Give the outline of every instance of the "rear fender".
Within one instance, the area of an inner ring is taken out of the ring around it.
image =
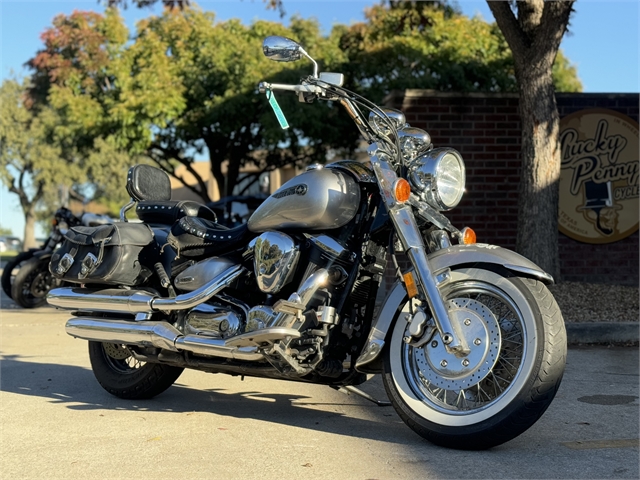
[[[553,277],[545,272],[533,262],[514,252],[494,245],[482,244],[458,245],[436,251],[428,256],[430,267],[436,276],[448,269],[453,270],[463,265],[497,265],[509,270],[520,276],[534,278],[546,284],[553,284]],[[381,371],[380,357],[393,321],[406,302],[407,295],[404,285],[398,281],[394,285],[388,294],[372,323],[372,327],[367,341],[361,353],[356,362],[356,370],[366,373],[377,373]]]

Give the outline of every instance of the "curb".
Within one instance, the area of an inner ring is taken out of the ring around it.
[[[634,343],[639,341],[640,337],[639,322],[588,322],[586,323],[566,323],[567,339],[567,343],[571,345],[577,344],[602,343]]]

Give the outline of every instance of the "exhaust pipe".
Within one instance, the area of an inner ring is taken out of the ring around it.
[[[184,335],[172,325],[165,322],[153,321],[131,321],[112,319],[88,318],[79,317],[68,320],[65,328],[67,333],[71,336],[85,340],[150,347],[160,348],[176,352],[188,351],[193,353],[238,360],[251,361],[258,361],[264,358],[262,354],[257,351],[257,347],[233,347],[225,346],[225,340],[194,335]]]
[[[163,298],[141,290],[126,290],[116,289],[90,290],[79,288],[62,288],[52,289],[47,296],[47,301],[50,305],[62,308],[84,311],[116,312],[121,313],[152,313],[156,311],[167,311],[180,310],[192,308],[207,300],[228,286],[246,271],[241,265],[234,265],[225,270],[208,283],[192,292],[180,295],[175,298]]]

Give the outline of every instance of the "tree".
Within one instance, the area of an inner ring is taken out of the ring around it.
[[[196,155],[207,150],[211,161],[211,171],[223,195],[231,193],[243,165],[253,163],[264,169],[294,162],[324,161],[331,150],[353,147],[357,139],[357,129],[331,105],[324,103],[300,110],[294,95],[283,96],[280,100],[294,128],[281,130],[268,104],[256,87],[260,80],[295,83],[308,71],[308,66],[279,64],[265,60],[261,50],[262,38],[273,33],[294,36],[314,45],[313,54],[328,65],[345,59],[339,50],[337,38],[322,38],[315,22],[296,19],[289,30],[278,24],[262,22],[246,27],[236,21],[215,23],[213,14],[194,8],[186,8],[182,11],[167,11],[161,16],[141,21],[133,43],[124,47],[121,18],[110,8],[105,17],[91,12],[76,12],[68,17],[57,17],[52,28],[44,33],[45,46],[30,63],[35,71],[34,101],[54,106],[64,116],[73,145],[90,147],[98,136],[114,138],[116,146],[134,154],[145,154],[168,172],[175,174],[176,166],[182,164],[192,173]],[[192,189],[209,201],[203,179]],[[226,162],[228,166],[224,176],[222,166]],[[338,115],[339,120],[326,122]]]
[[[53,19],[53,27],[42,33],[43,47],[27,64],[34,70],[28,92],[27,106],[35,112],[50,112],[43,124],[47,142],[59,149],[60,155],[65,162],[66,181],[68,186],[84,196],[107,204],[112,214],[127,199],[123,183],[128,167],[140,160],[119,148],[114,125],[119,119],[111,114],[112,107],[119,102],[119,90],[116,86],[120,76],[125,76],[129,69],[123,54],[127,40],[128,32],[116,10],[111,9],[104,16],[93,12],[75,12],[68,16],[59,15]],[[56,194],[47,203],[50,210],[55,210],[60,202]]]
[[[353,25],[345,30],[341,37],[341,46],[350,58],[346,66],[349,71],[349,78],[356,79],[358,90],[365,92],[373,100],[381,101],[383,97],[391,91],[415,88],[460,92],[516,92],[517,88],[513,58],[507,42],[496,24],[489,24],[480,17],[469,18],[446,4],[438,2],[391,2],[389,6],[383,4],[375,5],[366,11],[367,21]],[[574,69],[563,56],[562,61],[555,64],[553,79],[560,90],[580,90],[581,86]]]
[[[547,2],[540,0],[515,1],[515,6],[506,2],[487,2],[512,51],[520,100],[520,111],[522,126],[522,170],[520,192],[518,233],[516,247],[518,251],[532,260],[556,277],[559,277],[558,238],[558,194],[561,161],[559,141],[559,116],[554,94],[553,69],[561,40],[566,31],[574,0]]]
[[[36,246],[34,230],[37,210],[46,193],[56,188],[58,183],[63,182],[62,173],[66,170],[59,149],[47,142],[45,125],[52,113],[49,109],[42,111],[37,115],[25,105],[26,85],[15,80],[6,80],[0,87],[0,177],[8,190],[18,196],[20,205],[25,218],[24,239],[24,249]]]
[[[214,23],[214,14],[187,7],[183,12],[165,12],[163,16],[143,21],[138,27],[138,38],[131,48],[139,58],[147,59],[166,52],[167,69],[178,84],[184,108],[168,119],[166,126],[154,125],[155,133],[149,152],[158,163],[164,165],[175,159],[188,166],[193,160],[194,152],[206,147],[211,161],[211,170],[222,196],[231,194],[242,166],[250,162],[264,168],[296,162],[325,161],[330,149],[352,148],[357,138],[357,131],[354,126],[350,135],[347,118],[326,122],[338,116],[336,107],[321,102],[301,110],[294,95],[283,95],[278,98],[293,128],[286,130],[280,128],[265,98],[257,92],[257,84],[262,80],[283,83],[297,83],[309,70],[308,65],[296,65],[271,62],[262,57],[261,41],[271,33],[295,37],[313,46],[313,54],[327,66],[344,60],[344,55],[338,50],[338,38],[322,38],[316,22],[294,19],[289,29],[281,25],[267,22],[257,22],[248,28],[236,20]],[[144,95],[145,87],[140,81],[140,95]],[[222,172],[223,161],[227,164],[226,176]]]

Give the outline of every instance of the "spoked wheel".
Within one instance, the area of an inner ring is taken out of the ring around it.
[[[143,362],[136,359],[125,345],[89,341],[89,354],[93,372],[100,385],[111,394],[126,399],[144,399],[151,398],[165,391],[176,381],[184,369],[167,365]]]
[[[46,295],[53,287],[58,285],[58,280],[53,277],[49,270],[49,257],[44,259],[33,258],[23,263],[14,278],[11,290],[12,294],[11,296],[15,303],[25,308],[36,308],[46,305]]]
[[[566,354],[566,334],[560,310],[547,288],[537,281],[482,269],[468,268],[452,272],[452,279],[442,290],[451,319],[458,325],[458,333],[469,347],[469,354],[459,357],[446,351],[438,332],[423,346],[413,347],[404,341],[408,326],[403,315],[398,315],[386,353],[384,381],[388,394],[400,416],[414,431],[434,443],[452,448],[469,449],[484,449],[506,442],[528,429],[542,414],[550,404],[559,386],[564,369]],[[418,304],[407,302],[402,310],[410,313]]]

